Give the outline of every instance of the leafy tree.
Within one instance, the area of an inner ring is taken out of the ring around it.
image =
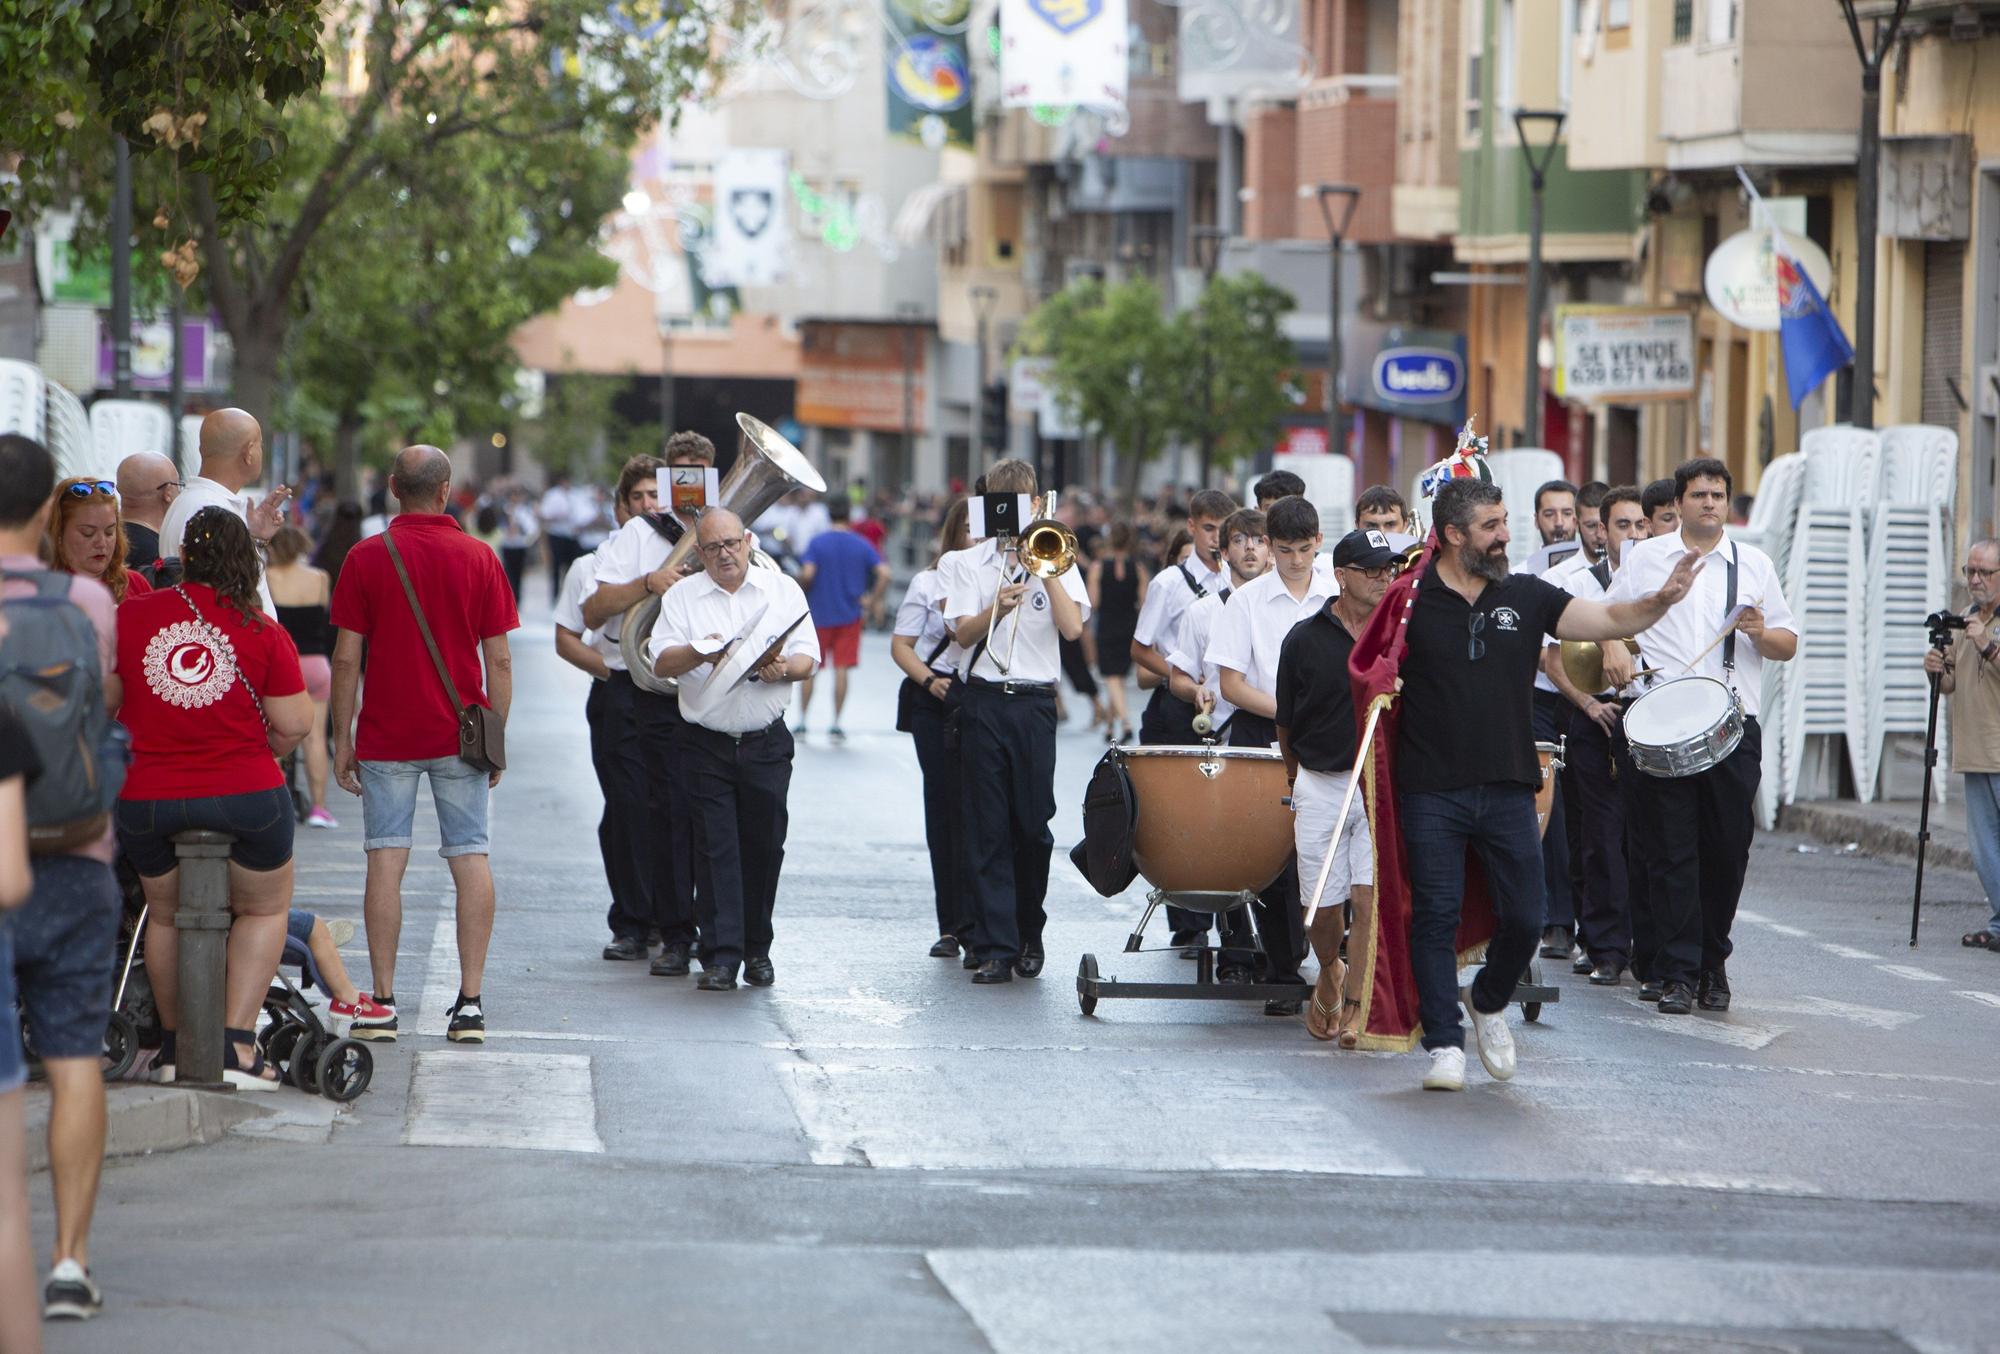
[[[219,219],[229,221],[249,213],[278,182],[286,139],[278,113],[288,101],[320,85],[324,70],[320,5],[310,0],[0,0],[0,65],[9,86],[0,102],[0,148],[18,155],[19,198],[31,205],[65,197],[71,185],[68,162],[108,163],[111,130],[126,136],[137,158],[206,175]]]
[[[1149,280],[1134,279],[1107,288],[1100,280],[1086,277],[1051,297],[1031,316],[1027,326],[1027,345],[1053,359],[1049,384],[1075,411],[1080,421],[1120,449],[1126,474],[1122,492],[1127,508],[1136,499],[1141,466],[1193,426],[1188,392],[1200,386],[1199,358],[1180,321],[1164,317],[1161,293]]]
[[[1197,352],[1197,393],[1206,378],[1207,400],[1196,400],[1191,435],[1201,441],[1201,482],[1206,486],[1213,460],[1218,454],[1225,463],[1239,462],[1269,445],[1274,429],[1290,403],[1283,386],[1286,373],[1297,366],[1296,351],[1282,329],[1282,317],[1295,305],[1290,295],[1258,275],[1247,273],[1211,279],[1194,308],[1175,320]]]
[[[338,276],[344,264],[317,256],[327,249],[357,251],[354,220],[371,214],[381,230],[404,232],[435,204],[400,215],[396,189],[441,202],[474,171],[482,175],[481,199],[460,204],[477,216],[511,203],[523,216],[521,241],[536,249],[533,223],[582,215],[594,227],[601,205],[566,196],[565,161],[628,146],[642,129],[702,86],[710,57],[712,29],[749,0],[631,0],[608,8],[603,0],[539,0],[531,6],[422,5],[370,0],[340,9],[328,29],[327,48],[340,56],[341,85],[295,106],[278,178],[283,187],[266,200],[258,219],[231,225],[221,186],[206,173],[188,176],[188,200],[198,230],[206,294],[235,342],[235,401],[263,419],[273,409],[282,363],[309,276]],[[443,288],[480,285],[433,254],[429,263],[380,281],[407,288],[407,302],[463,306],[479,298],[444,297]],[[451,377],[411,368],[403,375],[422,384]],[[334,293],[316,297],[318,307],[342,304]]]

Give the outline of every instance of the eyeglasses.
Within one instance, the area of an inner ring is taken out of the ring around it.
[[[744,543],[745,537],[738,536],[700,544],[698,548],[703,555],[710,558],[715,558],[733,550]]]
[[[81,482],[68,486],[67,493],[80,498],[87,498],[99,493],[116,497],[116,486],[112,481],[100,480],[93,482]]]
[[[1343,572],[1358,575],[1370,581],[1384,581],[1393,577],[1396,569],[1392,566],[1385,566],[1377,568],[1368,568],[1352,565],[1338,567]]]
[[[1474,610],[1468,617],[1468,628],[1469,632],[1468,655],[1469,661],[1477,661],[1483,658],[1486,648],[1484,640],[1479,637],[1484,630],[1487,618],[1486,613]]]
[[[1979,581],[2000,575],[2000,569],[1989,569],[1968,565],[1962,568],[1963,574],[1968,581]]]
[[[163,482],[157,486],[154,491],[156,493],[163,493],[165,489],[171,487],[178,490],[186,487],[181,479],[177,478],[175,479]]]
[[[1268,538],[1262,535],[1253,535],[1239,532],[1231,536],[1228,543],[1231,547],[1240,547],[1246,544],[1263,544],[1267,542]]]

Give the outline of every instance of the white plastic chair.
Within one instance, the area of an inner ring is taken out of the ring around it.
[[[49,381],[45,387],[46,417],[46,444],[56,459],[59,477],[90,476],[109,479],[115,471],[115,465],[100,465],[88,415],[80,400],[59,382]]]
[[[46,426],[46,382],[39,368],[31,364],[10,360],[0,360],[0,432],[22,434],[40,441],[44,439]]]
[[[142,400],[99,399],[90,407],[89,417],[99,465],[115,469],[127,456],[141,452],[155,452],[171,456],[172,418],[164,405]]]

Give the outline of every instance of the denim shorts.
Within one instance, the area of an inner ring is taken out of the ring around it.
[[[110,865],[82,856],[38,857],[34,863],[34,887],[29,901],[8,918],[14,956],[10,969],[25,1008],[28,1035],[41,1058],[97,1057],[102,1053],[116,971],[120,894]],[[5,1088],[7,1054],[0,1053],[0,1090]]]
[[[428,775],[440,829],[442,858],[489,854],[487,813],[488,801],[488,775],[456,756],[415,761],[360,761],[364,817],[364,851],[411,847],[419,777]]]
[[[11,914],[0,914],[0,1095],[16,1090],[26,1082],[26,1067],[17,1014],[16,986],[13,971],[11,936],[12,925]]]
[[[265,872],[279,869],[292,859],[296,821],[289,791],[281,786],[267,790],[226,796],[149,800],[121,800],[116,804],[114,816],[120,848],[140,875],[151,878],[167,874],[178,866],[172,835],[185,830],[200,829],[229,833],[236,837],[229,854],[232,862],[250,871]]]

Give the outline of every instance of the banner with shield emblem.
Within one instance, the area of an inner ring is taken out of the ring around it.
[[[785,278],[787,234],[785,213],[787,184],[787,152],[775,149],[731,149],[720,156],[715,170],[712,238],[702,267],[704,280],[713,287],[774,285]]]
[[[1006,107],[1075,106],[1101,110],[1124,108],[1128,96],[1128,0],[1000,0],[1002,102]]]

